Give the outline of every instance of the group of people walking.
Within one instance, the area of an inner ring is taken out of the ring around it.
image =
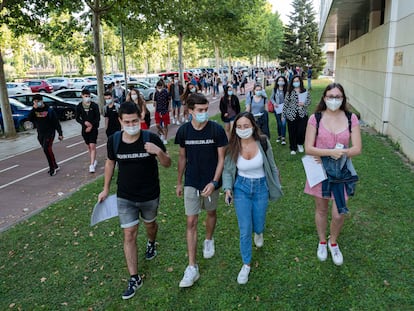
[[[255,85],[253,92],[246,97],[246,110],[241,112],[239,101],[232,86],[228,86],[220,102],[221,118],[225,126],[209,120],[209,102],[203,94],[191,91],[191,82],[183,90],[188,118],[178,129],[174,141],[178,148],[176,196],[183,197],[186,220],[186,232],[188,263],[178,287],[190,287],[201,277],[197,257],[198,225],[200,212],[206,210],[205,235],[203,246],[203,257],[209,259],[215,255],[214,233],[217,222],[217,211],[220,189],[224,192],[225,204],[234,205],[238,223],[242,266],[237,277],[238,284],[247,284],[251,269],[253,242],[257,248],[263,247],[267,208],[270,201],[278,200],[282,195],[279,170],[276,165],[271,145],[267,114],[267,96],[261,85]],[[311,186],[307,180],[304,192],[315,198],[315,222],[319,239],[316,254],[319,261],[325,261],[330,251],[334,264],[339,265],[343,264],[343,257],[338,245],[338,239],[347,212],[346,199],[354,194],[357,177],[351,158],[361,153],[362,146],[358,118],[348,110],[345,92],[341,84],[333,83],[327,86],[314,114],[308,119],[307,108],[310,103],[310,93],[304,89],[301,76],[295,76],[289,86],[284,76],[276,78],[271,98],[277,123],[278,142],[286,145],[286,123],[288,128],[291,153],[305,151],[326,169],[327,179]],[[161,136],[146,130],[147,110],[139,102],[139,93],[130,92],[128,100],[116,107],[112,94],[105,93],[108,142],[103,191],[97,196],[100,203],[108,197],[116,163],[118,167],[117,188],[117,205],[120,223],[124,233],[124,253],[130,277],[127,288],[122,295],[123,299],[131,299],[144,282],[138,272],[137,238],[139,222],[143,222],[147,231],[146,260],[153,260],[157,255],[157,239],[158,225],[156,221],[160,199],[160,182],[158,163],[165,167],[171,166],[171,159]],[[91,162],[90,171],[94,163],[94,145],[96,141],[98,116],[93,119],[96,107],[90,101],[90,94],[84,92],[78,108],[77,121],[82,124],[82,135],[87,143]],[[63,134],[51,111],[41,103],[41,98],[35,97],[32,118],[38,123],[39,140],[44,148],[52,173],[59,169],[50,153],[50,140],[43,139],[46,128],[43,124],[47,115],[54,121],[49,133],[58,131],[59,139],[63,139]],[[328,209],[330,200],[332,212],[330,227],[330,236],[327,241]],[[110,126],[110,121],[117,112],[119,126]]]

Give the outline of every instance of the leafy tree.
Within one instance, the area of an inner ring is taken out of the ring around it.
[[[40,39],[45,45],[48,50],[54,55],[63,56],[67,58],[69,65],[70,72],[72,72],[72,65],[75,57],[86,54],[87,45],[84,44],[85,40],[85,34],[81,31],[86,27],[85,22],[64,11],[63,13],[52,13],[49,17],[49,21],[42,28]]]
[[[48,0],[0,0],[0,25],[7,25],[9,29],[13,32],[14,36],[18,37],[25,33],[41,33],[41,28],[50,12],[57,12],[66,8],[74,12],[76,11],[76,5],[75,1],[55,0],[52,2]],[[4,53],[4,46],[0,44],[0,105],[2,112],[4,127],[4,133],[6,137],[14,137],[16,134],[7,92],[4,68],[4,61],[3,57]],[[0,31],[0,43],[4,43],[3,33]]]
[[[285,29],[285,36],[283,50],[281,54],[281,58],[287,64],[305,67],[312,64],[314,75],[317,75],[322,69],[325,61],[322,53],[321,46],[318,42],[318,26],[315,20],[315,15],[311,0],[293,0],[292,5],[293,11],[289,17],[290,21],[288,25]]]

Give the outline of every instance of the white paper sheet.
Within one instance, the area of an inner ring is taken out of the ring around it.
[[[307,91],[306,91],[302,93],[299,93],[298,96],[298,101],[305,104],[306,103],[307,95]]]
[[[313,156],[305,155],[307,156],[302,157],[302,161],[305,171],[308,183],[309,183],[310,187],[312,187],[326,179],[327,179],[326,173],[322,165],[322,163],[318,163]]]
[[[89,225],[93,226],[98,223],[105,220],[118,216],[117,201],[117,197],[114,193],[114,195],[108,196],[103,202],[97,203],[96,204],[93,210],[91,217],[91,224]]]

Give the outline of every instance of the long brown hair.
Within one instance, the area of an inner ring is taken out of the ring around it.
[[[135,88],[132,88],[127,95],[126,100],[127,101],[134,102],[134,103],[136,102],[132,100],[131,96],[131,92],[134,91],[137,95],[138,96],[137,101],[139,103],[136,103],[140,110],[141,111],[147,111],[146,105],[143,99],[139,90]]]
[[[234,162],[237,162],[238,157],[241,151],[241,140],[237,134],[236,133],[237,122],[240,118],[244,117],[250,120],[251,124],[252,124],[253,132],[252,136],[256,141],[260,140],[261,131],[259,127],[257,125],[255,121],[255,119],[252,113],[245,111],[240,113],[235,117],[234,124],[232,129],[228,146],[226,150],[226,153],[231,157]]]

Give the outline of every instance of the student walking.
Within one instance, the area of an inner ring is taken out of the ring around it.
[[[189,262],[179,286],[184,287],[191,287],[199,278],[199,268],[196,260],[197,246],[197,232],[198,216],[204,208],[207,212],[206,227],[206,234],[204,242],[203,253],[204,258],[210,258],[214,256],[215,248],[213,236],[217,219],[216,209],[218,204],[219,190],[224,161],[225,147],[228,141],[224,129],[217,123],[208,120],[208,112],[209,102],[203,94],[195,93],[187,98],[188,110],[192,117],[191,121],[182,125],[176,134],[175,143],[179,145],[178,172],[176,191],[177,196],[184,196],[184,205],[187,218],[186,231],[188,258]],[[183,188],[182,179],[185,173],[185,182]]]
[[[279,76],[276,80],[272,92],[271,97],[271,101],[274,107],[274,114],[276,119],[278,136],[276,143],[281,142],[282,146],[286,144],[285,138],[286,136],[286,119],[282,118],[282,115],[285,98],[287,91],[288,84],[286,78],[283,76]]]
[[[105,105],[104,110],[105,126],[107,138],[113,134],[117,131],[121,130],[121,126],[119,120],[118,110],[120,105],[119,104],[114,102],[114,99],[111,92],[108,91],[104,93]]]
[[[171,164],[171,160],[163,143],[157,135],[140,129],[141,113],[136,105],[131,102],[124,102],[119,109],[119,115],[123,130],[109,137],[107,148],[107,159],[105,165],[104,184],[103,191],[97,196],[100,203],[108,197],[116,161],[118,163],[117,194],[117,202],[120,224],[124,234],[124,252],[127,266],[130,277],[127,288],[122,295],[122,299],[128,299],[134,296],[137,290],[144,283],[138,273],[137,240],[139,222],[141,218],[146,228],[148,239],[145,256],[146,260],[152,260],[157,255],[156,246],[156,237],[158,229],[156,218],[159,204],[160,190],[158,166],[158,162],[163,166],[168,168]]]
[[[170,123],[170,119],[169,94],[166,88],[164,88],[162,82],[158,80],[156,87],[156,91],[154,95],[155,119],[156,126],[161,139],[165,145],[169,142],[167,140],[168,132],[168,126]]]
[[[50,176],[55,176],[59,168],[52,149],[53,142],[55,137],[55,132],[57,131],[59,136],[58,137],[59,141],[63,140],[63,134],[61,126],[58,118],[54,110],[47,105],[43,101],[43,96],[40,94],[34,94],[33,97],[33,108],[30,113],[28,119],[36,125],[38,135],[37,138],[46,156],[49,166],[48,172]]]
[[[261,135],[253,115],[249,112],[243,112],[236,116],[229,143],[226,154],[225,163],[223,174],[223,189],[225,193],[225,202],[230,205],[233,198],[239,227],[240,237],[240,250],[243,264],[237,278],[238,284],[247,284],[251,268],[252,250],[252,234],[254,231],[254,244],[259,248],[263,246],[264,241],[263,234],[265,226],[266,214],[269,200],[277,200],[282,194],[278,170],[275,163],[271,146],[269,141],[265,135]]]
[[[307,108],[311,103],[311,96],[309,91],[304,88],[302,77],[295,75],[292,79],[292,81],[289,86],[288,92],[286,95],[282,113],[282,118],[287,120],[289,135],[290,154],[294,156],[298,150],[302,154],[304,151],[303,145],[305,140],[306,124],[307,126],[308,116]]]
[[[362,149],[362,143],[358,118],[348,110],[345,92],[342,86],[338,83],[333,83],[327,86],[314,114],[309,119],[306,132],[305,149],[307,154],[313,156],[322,163],[329,178],[311,187],[307,180],[304,192],[315,197],[315,222],[319,239],[317,251],[317,256],[320,261],[326,261],[328,254],[328,247],[335,265],[343,265],[343,256],[337,241],[345,220],[345,215],[348,211],[346,204],[347,197],[354,194],[357,177],[350,159],[360,154]],[[328,205],[332,201],[330,229],[330,239],[326,240],[329,210]]]
[[[81,124],[82,128],[81,133],[83,138],[85,142],[88,147],[88,152],[90,161],[89,170],[90,173],[94,173],[97,165],[96,156],[96,147],[100,117],[99,105],[91,101],[90,91],[84,88],[81,93],[82,98],[82,102],[79,103],[76,109],[76,121]]]

